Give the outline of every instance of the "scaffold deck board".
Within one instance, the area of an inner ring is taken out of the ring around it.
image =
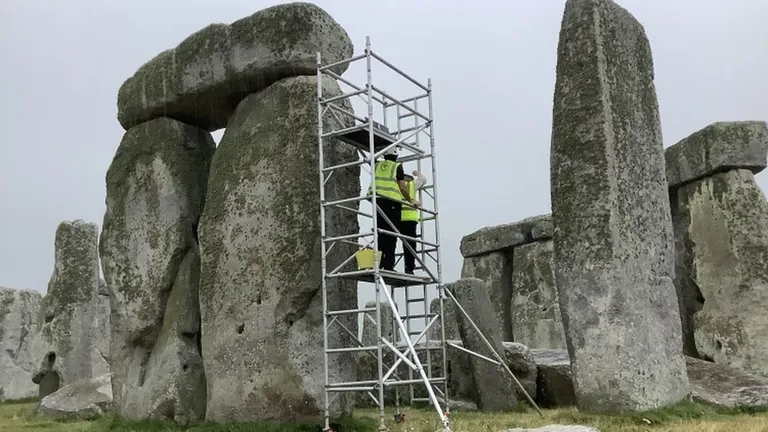
[[[379,269],[379,273],[383,278],[386,284],[397,287],[416,286],[436,283],[429,276],[413,275],[393,271],[383,270]],[[343,275],[339,275],[340,278],[348,279],[357,281],[374,283],[375,274],[373,269],[365,272],[358,272],[354,274]]]

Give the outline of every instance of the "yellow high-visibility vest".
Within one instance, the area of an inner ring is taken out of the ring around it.
[[[402,221],[413,221],[418,222],[420,214],[419,210],[412,206],[404,203],[402,207],[401,218]],[[414,200],[416,196],[415,185],[413,181],[408,181],[409,192],[409,196]]]
[[[391,199],[397,201],[402,201],[403,197],[398,185],[396,178],[397,169],[401,164],[398,162],[391,161],[384,159],[386,160],[377,161],[375,165],[375,181],[377,196]],[[368,195],[371,195],[372,191],[371,185],[368,189]]]

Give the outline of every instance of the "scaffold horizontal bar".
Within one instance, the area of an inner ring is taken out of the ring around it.
[[[357,125],[325,133],[322,134],[322,138],[334,137],[357,131],[366,129],[367,124],[357,124]]]
[[[351,63],[355,61],[360,60],[366,58],[366,54],[360,54],[360,55],[349,58],[342,60],[324,66],[318,67],[321,72],[343,65]]]
[[[423,244],[434,248],[438,248],[436,244],[421,239],[416,237],[407,236],[402,234],[396,233],[392,231],[386,230],[382,228],[377,228],[377,232],[381,233],[385,233],[399,238],[408,240]]]
[[[368,237],[373,235],[373,233],[358,233],[354,234],[350,234],[341,236],[331,237],[324,239],[325,242],[331,242],[343,240],[356,239]]]
[[[387,99],[391,99],[395,104],[407,110],[420,117],[427,122],[426,124],[432,123],[428,117],[405,104],[401,102],[387,93],[377,87],[372,85],[371,88]]]
[[[401,157],[398,158],[398,162],[402,162],[402,163],[415,161],[423,159],[431,158],[432,154],[430,153],[422,153],[424,154],[419,154],[409,155]]]
[[[421,128],[421,125],[417,126],[414,126],[406,128],[403,129],[398,131],[399,134],[407,133]],[[424,128],[423,132],[428,135],[429,135],[429,132],[426,130],[429,128]],[[422,130],[418,131],[421,132],[422,132]]]
[[[337,353],[358,352],[369,351],[378,349],[378,346],[369,346],[365,347],[354,347],[332,348],[326,349],[326,353]]]
[[[375,387],[371,386],[367,386],[369,387],[326,387],[326,391],[331,392],[343,392],[364,391],[371,391],[375,389]]]
[[[360,94],[365,93],[366,89],[355,90],[350,92],[341,94],[336,96],[325,99],[321,99],[319,103],[323,105],[328,104],[335,102],[339,100],[343,100]]]
[[[427,98],[429,95],[429,93],[424,93],[419,95],[400,100],[400,102],[405,103],[411,102]],[[391,102],[387,102],[385,105],[385,108],[390,108],[388,107],[396,106],[396,104]]]
[[[396,287],[412,286],[430,284],[436,284],[437,280],[431,278],[418,275],[413,275],[380,269],[378,271],[387,284]],[[326,278],[337,278],[357,280],[357,281],[373,283],[375,280],[375,271],[372,269],[326,274]]]
[[[330,108],[334,111],[336,111],[348,116],[362,123],[366,123],[365,119],[359,117],[353,113],[346,110],[336,105],[336,104],[332,103],[328,104],[328,108]]]
[[[408,380],[388,381],[383,384],[386,386],[396,386],[401,385],[420,384],[424,384],[424,381],[421,379],[411,379],[413,380]],[[445,377],[434,377],[427,380],[431,383],[444,381]]]
[[[330,207],[335,205],[351,203],[356,203],[365,200],[369,199],[368,198],[367,196],[360,196],[358,197],[354,197],[342,199],[334,201],[329,201],[322,204],[326,207]]]
[[[376,308],[361,308],[357,309],[351,309],[343,310],[329,311],[325,314],[328,316],[331,316],[349,314],[355,313],[374,312],[376,311]]]
[[[417,247],[416,251],[418,254],[425,253],[429,253],[437,251],[437,249],[436,248],[422,249],[418,249]],[[404,255],[404,253],[400,252],[399,252],[394,255],[397,257],[405,256]]]
[[[329,70],[324,72],[324,73],[333,78],[349,86],[356,90],[362,90],[362,88],[356,85],[347,79]],[[375,101],[383,105],[387,103],[382,99],[377,98],[374,94],[373,98]],[[361,98],[365,98],[361,96]],[[362,91],[365,92],[365,90]]]
[[[401,316],[401,320],[406,321],[404,320],[417,319],[422,319],[426,317],[432,317],[436,315],[437,314],[432,313],[428,313],[426,314],[405,315]],[[414,334],[418,334],[420,333],[416,333]]]
[[[355,161],[349,162],[344,163],[324,168],[323,167],[323,172],[327,172],[345,168],[352,167],[364,164],[370,164],[370,160],[366,158],[367,159],[359,159]]]
[[[425,91],[429,92],[429,87],[425,86],[386,60],[374,52],[370,51],[371,56],[379,61],[413,83],[421,88]]]

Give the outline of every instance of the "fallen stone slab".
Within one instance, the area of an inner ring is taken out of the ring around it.
[[[722,407],[753,406],[768,406],[768,378],[760,376],[749,374],[731,367],[710,362],[686,356],[687,370],[691,385],[692,396],[695,401],[706,404]]]
[[[508,429],[503,432],[601,432],[595,428],[590,426],[576,425],[565,425],[555,424],[553,425],[548,425],[543,427],[535,428],[520,428]]]
[[[537,379],[537,391],[535,400],[538,405],[546,408],[550,408],[576,405],[576,401],[573,386],[570,361],[567,350],[563,349],[531,349],[530,351],[533,357],[538,370]]]
[[[666,174],[669,187],[674,188],[719,172],[732,169],[747,169],[756,174],[765,169],[768,164],[768,124],[764,121],[736,121],[732,122],[718,122],[711,124],[667,148],[665,152]]]
[[[571,363],[575,391],[579,409],[586,412],[642,411],[679,403],[688,393],[678,303],[673,281],[674,269],[673,233],[667,185],[664,172],[664,155],[651,49],[643,27],[628,11],[610,0],[567,0],[559,38],[554,99],[551,169],[552,176],[552,217],[557,238],[554,247],[556,284]]]
[[[463,257],[475,256],[497,251],[509,250],[517,245],[528,243],[534,240],[551,236],[551,215],[547,214],[524,219],[518,222],[482,228],[462,238],[460,245],[460,251]]]
[[[211,131],[223,128],[241,100],[249,94],[257,92],[284,78],[302,75],[316,75],[316,53],[320,51],[324,65],[334,63],[353,56],[353,46],[345,30],[324,10],[311,3],[295,2],[270,7],[229,24],[212,24],[190,35],[175,48],[164,51],[140,67],[137,72],[121,86],[118,96],[118,121],[127,130],[141,123],[160,117],[167,117]],[[348,68],[346,64],[333,68],[334,73],[341,74]]]
[[[111,374],[106,374],[98,377],[74,382],[63,387],[42,399],[37,410],[38,415],[58,419],[87,419],[97,417],[111,410],[113,401],[111,382]]]
[[[680,187],[672,201],[678,247],[677,266],[677,286],[682,309],[687,315],[683,321],[688,339],[692,334],[698,354],[717,363],[729,365],[749,372],[768,376],[768,312],[768,200],[748,169],[739,169],[717,174]]]

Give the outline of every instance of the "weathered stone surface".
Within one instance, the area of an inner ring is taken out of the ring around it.
[[[74,382],[65,386],[43,398],[38,407],[38,414],[58,419],[87,419],[97,417],[111,410],[113,402],[111,375],[107,374],[98,377]]]
[[[37,317],[42,297],[38,292],[27,290],[15,290],[8,288],[0,287],[0,401],[25,398],[37,396],[38,389],[31,379],[36,370],[37,364],[44,353],[36,353],[30,352],[30,343],[37,325]]]
[[[457,314],[460,313],[456,308],[454,302],[447,297],[443,299],[443,323],[445,327],[445,340],[460,340],[460,336],[458,328]],[[428,331],[429,340],[438,341],[441,337],[441,322],[439,318]],[[439,313],[440,305],[440,300],[437,297],[430,302],[430,313],[436,314]]]
[[[518,245],[534,241],[534,237],[539,238],[543,238],[547,236],[549,230],[548,225],[551,224],[551,215],[548,214],[524,219],[518,222],[482,228],[462,238],[460,245],[460,252],[465,258],[484,254],[496,251],[507,251]]]
[[[730,367],[709,362],[686,356],[687,370],[691,385],[691,391],[693,399],[698,402],[723,407],[750,406],[763,406],[768,405],[768,379],[764,377],[748,374]]]
[[[567,425],[555,424],[537,428],[517,428],[505,430],[504,432],[601,432],[595,428],[590,426],[576,425]]]
[[[693,333],[698,353],[721,364],[768,376],[768,280],[768,201],[749,170],[741,169],[717,174],[677,189],[676,220],[678,251],[678,289],[682,290],[681,301],[686,302],[684,310],[689,314],[694,312],[692,323],[688,320],[688,331]]]
[[[566,348],[565,337],[555,283],[553,256],[553,243],[550,239],[516,247],[514,251],[510,317],[514,331],[514,340],[522,343],[531,348]]]
[[[698,131],[666,149],[665,154],[667,179],[670,189],[724,171],[734,169],[747,169],[755,174],[765,169],[768,164],[768,124],[763,121],[736,121],[732,122],[716,122]]]
[[[688,394],[678,307],[673,280],[674,263],[672,228],[657,99],[653,79],[653,64],[650,47],[642,25],[627,11],[609,0],[569,0],[566,4],[559,41],[554,102],[551,170],[556,284],[571,361],[576,396],[580,410],[596,412],[644,410],[676,403]]]
[[[566,349],[530,349],[538,369],[536,402],[540,407],[551,408],[561,406],[571,406],[576,405],[576,399],[574,394],[570,360]]]
[[[61,386],[109,373],[110,366],[106,358],[109,336],[109,299],[99,294],[100,275],[98,247],[98,225],[80,220],[60,222],[55,234],[55,257],[54,270],[48,286],[48,290],[41,303],[37,319],[38,327],[29,348],[39,356],[35,361],[39,366],[32,378],[33,382],[40,385],[38,394],[42,397]]]
[[[345,30],[322,9],[312,3],[294,2],[270,7],[229,24],[212,24],[189,36],[176,47],[165,51],[146,63],[120,87],[118,98],[118,120],[126,130],[146,121],[161,117],[168,117],[209,130],[223,128],[241,100],[249,94],[257,92],[286,77],[316,74],[316,52],[321,53],[325,65],[353,56],[353,46]],[[332,69],[338,74],[343,73],[349,65],[342,65]]]
[[[282,80],[242,101],[231,120],[216,152],[211,171],[208,199],[200,224],[202,258],[201,297],[203,352],[208,388],[207,419],[215,421],[283,420],[287,421],[316,420],[323,412],[323,344],[321,284],[316,93],[316,77],[297,77]],[[359,168],[349,168],[335,173],[326,186],[326,198],[359,196]],[[328,282],[328,307],[335,310],[357,308],[356,282],[333,279]],[[326,214],[328,236],[358,233],[356,214],[331,208]],[[329,376],[333,382],[352,381],[356,372],[356,355],[338,352],[330,357]],[[358,159],[353,148],[328,139],[323,150],[326,163],[332,165]],[[337,244],[328,256],[328,268],[335,268],[356,250],[353,246]],[[335,324],[329,328],[329,348],[352,346],[352,339]],[[354,397],[342,393],[330,406],[333,416],[350,412]],[[356,335],[358,326],[356,316],[347,315],[338,319]],[[327,78],[324,87],[336,95],[342,92],[334,82]]]
[[[483,280],[486,284],[496,318],[496,322],[501,331],[502,341],[513,341],[513,324],[511,318],[510,307],[512,295],[512,262],[509,256],[503,252],[492,252],[483,255],[464,258],[461,276],[463,278],[477,278]]]
[[[210,133],[165,117],[144,123],[126,132],[107,173],[107,204],[100,244],[100,252],[106,284],[111,295],[112,323],[111,341],[112,379],[115,408],[121,416],[131,419],[167,419],[185,423],[203,420],[205,412],[205,383],[200,352],[200,325],[197,295],[199,275],[199,261],[196,236],[198,219],[204,204],[207,177],[215,145]]]
[[[537,391],[537,366],[533,355],[528,347],[523,344],[515,342],[503,342],[506,363],[507,365],[531,398],[535,398]],[[520,399],[525,397],[520,391],[519,387],[515,384],[514,388]]]
[[[514,383],[503,368],[471,355],[470,362],[475,394],[473,399],[481,411],[502,411],[514,409],[517,404]],[[496,352],[501,354],[504,348],[501,338],[501,332],[496,319],[486,285],[482,280],[475,278],[466,278],[457,281],[447,286],[467,313],[482,334],[490,343]],[[463,314],[458,317],[459,331],[465,348],[490,358],[494,357],[478,333]]]
[[[539,216],[536,223],[532,226],[531,231],[531,235],[533,240],[543,240],[552,238],[553,234],[553,224],[550,213],[546,215]]]

